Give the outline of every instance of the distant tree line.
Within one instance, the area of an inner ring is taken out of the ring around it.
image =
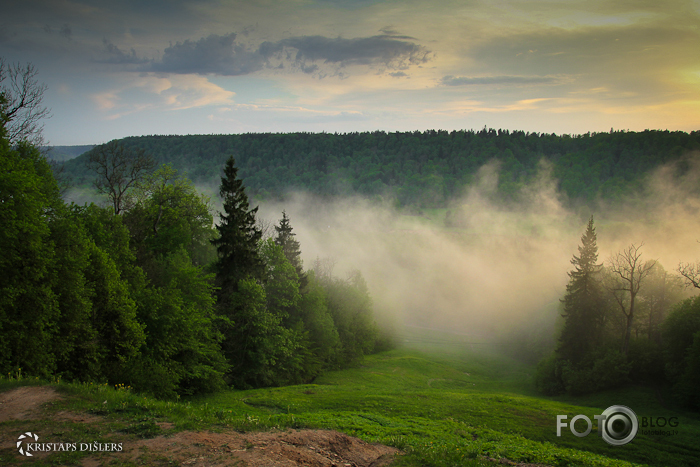
[[[356,364],[364,355],[387,347],[374,322],[371,298],[359,272],[345,279],[303,268],[299,246],[286,212],[270,238],[263,237],[232,158],[227,159],[220,187],[224,210],[215,226],[210,201],[171,165],[157,165],[146,153],[114,143],[100,147],[89,160],[97,185],[111,200],[110,206],[65,204],[49,164],[38,148],[26,140],[10,141],[4,123],[0,129],[0,371],[3,375],[16,374],[71,380],[119,383],[163,397],[212,391],[227,386],[241,388],[309,382],[324,370]]]
[[[697,265],[679,265],[678,274],[666,271],[657,261],[643,260],[642,245],[632,245],[613,255],[603,263],[598,262],[597,235],[592,217],[581,239],[581,245],[571,262],[574,267],[569,273],[569,281],[562,301],[562,320],[555,351],[540,362],[535,380],[538,389],[547,394],[569,393],[582,394],[611,388],[634,382],[669,383],[680,401],[688,406],[700,411],[700,296],[688,298],[687,286],[697,286]]]
[[[543,159],[550,161],[561,192],[572,202],[592,202],[599,198],[617,200],[640,186],[645,174],[662,164],[679,160],[691,151],[700,150],[700,132],[662,131],[591,133],[576,136],[489,129],[478,131],[426,131],[386,133],[382,131],[343,134],[309,133],[130,137],[119,141],[126,149],[147,151],[158,164],[168,163],[198,184],[218,182],[219,170],[230,155],[234,156],[248,194],[255,199],[282,198],[290,191],[301,190],[327,197],[357,194],[373,199],[390,200],[400,207],[415,209],[445,207],[473,182],[477,169],[494,160],[500,163],[498,193],[504,200],[514,196],[537,174],[539,162]],[[66,163],[66,173],[70,174],[78,185],[92,183],[92,173],[84,167],[87,154]]]

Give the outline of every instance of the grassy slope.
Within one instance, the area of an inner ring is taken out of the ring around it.
[[[529,375],[533,369],[493,353],[443,345],[419,349],[400,349],[368,357],[361,368],[332,372],[317,379],[315,384],[243,391],[229,391],[185,402],[161,402],[125,391],[94,385],[60,385],[58,389],[81,396],[68,402],[76,409],[104,415],[127,431],[148,436],[159,433],[153,420],[172,420],[178,429],[217,429],[227,426],[242,430],[293,427],[304,427],[337,429],[369,441],[394,445],[410,453],[397,463],[416,466],[485,465],[482,456],[553,465],[699,465],[700,450],[693,447],[700,436],[700,420],[660,406],[652,389],[632,388],[576,399],[541,398],[532,390]],[[639,435],[630,444],[620,447],[610,446],[593,433],[585,438],[577,438],[566,429],[561,438],[556,438],[555,423],[557,413],[572,416],[581,413],[591,418],[612,404],[629,405],[640,416],[679,416],[678,436],[662,437]],[[0,389],[7,389],[12,384],[4,380]]]
[[[536,395],[532,389],[528,373],[532,369],[494,354],[448,351],[443,347],[439,351],[396,350],[367,358],[362,368],[330,373],[318,379],[314,385],[225,393],[208,398],[208,404],[239,411],[243,402],[254,417],[263,418],[275,414],[288,414],[304,425],[335,428],[364,439],[398,446],[415,452],[405,461],[412,465],[452,465],[462,456],[488,455],[524,462],[536,462],[557,465],[628,465],[623,461],[653,465],[697,465],[700,460],[700,450],[692,447],[700,434],[700,421],[660,407],[651,389],[631,388],[578,400],[545,399]],[[679,435],[667,438],[640,435],[631,443],[622,447],[610,446],[593,433],[585,438],[579,438],[564,430],[562,438],[556,438],[556,414],[575,415],[581,413],[591,418],[613,404],[629,405],[636,410],[638,416],[680,416]]]

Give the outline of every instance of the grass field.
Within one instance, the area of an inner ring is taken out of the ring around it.
[[[675,410],[652,387],[631,387],[581,398],[543,398],[535,392],[531,382],[533,368],[503,356],[487,346],[470,345],[444,339],[423,338],[421,343],[368,357],[359,368],[331,372],[306,385],[241,391],[229,391],[185,401],[171,402],[157,401],[126,390],[91,384],[57,386],[63,393],[76,395],[66,402],[72,410],[82,410],[110,417],[122,430],[142,436],[154,436],[160,432],[154,421],[171,421],[179,429],[197,430],[230,427],[240,430],[263,430],[272,428],[301,427],[336,429],[365,440],[396,446],[407,453],[394,463],[400,466],[494,465],[488,458],[553,465],[612,466],[643,465],[700,466],[700,417]],[[594,432],[581,439],[565,429],[560,437],[556,437],[556,416],[584,414],[591,418],[613,404],[628,405],[641,417],[678,417],[677,435],[657,436],[640,433],[630,444],[611,447]],[[5,378],[0,383],[0,391],[32,381]]]

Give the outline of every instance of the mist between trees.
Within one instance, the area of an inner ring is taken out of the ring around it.
[[[98,163],[96,187],[109,198],[108,206],[65,204],[46,158],[33,146],[23,141],[11,147],[8,138],[0,138],[0,217],[4,223],[0,239],[0,370],[4,374],[86,381],[105,381],[166,397],[212,391],[226,387],[243,388],[308,382],[325,370],[358,364],[364,355],[390,347],[391,341],[375,327],[367,285],[358,271],[345,278],[304,270],[298,258],[300,247],[284,212],[273,237],[264,239],[231,158],[225,168],[220,190],[224,205],[216,227],[208,198],[197,191],[191,182],[166,165],[153,172],[144,171],[141,153],[131,157],[127,150],[107,151]]]
[[[602,354],[590,355],[575,380],[571,368],[568,381],[563,381],[560,367],[556,391],[588,392],[640,379],[663,380],[666,376],[664,322],[682,300],[696,293],[677,272],[679,264],[694,263],[700,256],[699,231],[698,159],[692,155],[682,163],[689,167],[681,172],[675,164],[664,165],[649,175],[642,187],[617,203],[603,202],[575,207],[559,192],[550,164],[541,161],[537,176],[506,202],[498,193],[499,164],[495,162],[481,167],[462,197],[452,200],[447,208],[410,216],[390,204],[381,205],[357,197],[327,202],[299,192],[283,203],[263,203],[259,214],[264,217],[284,208],[295,222],[295,230],[304,247],[303,256],[307,262],[318,256],[335,258],[335,271],[358,267],[367,280],[379,322],[434,328],[462,334],[465,343],[491,343],[534,363],[561,347],[560,335],[566,319],[562,300],[566,295],[572,258],[579,253],[580,239],[592,215],[597,231],[598,265],[610,275],[617,256],[635,245],[640,258],[639,267],[649,266],[637,292],[633,319],[626,318],[621,309],[629,313],[629,295],[623,291],[616,302],[613,283],[605,284],[603,302],[597,305],[604,321],[599,335],[587,346],[603,348]],[[595,373],[592,368],[599,359],[619,354],[604,372],[600,362]],[[677,382],[685,368],[669,369],[671,382]],[[683,363],[686,349],[693,341],[674,354]],[[628,345],[623,345],[629,323]]]
[[[226,211],[226,195],[209,199],[184,177],[166,166],[148,177],[132,193],[127,209],[68,206],[60,200],[42,158],[30,145],[12,149],[5,145],[6,159],[38,184],[17,185],[32,202],[24,213],[27,223],[6,230],[7,242],[23,254],[4,258],[5,290],[2,370],[50,375],[124,383],[165,396],[215,390],[226,383],[241,387],[308,382],[323,370],[358,363],[364,354],[395,345],[403,325],[443,329],[464,334],[466,342],[498,344],[533,362],[557,348],[557,336],[562,325],[561,304],[580,237],[590,216],[595,216],[601,262],[630,245],[644,243],[643,254],[672,275],[679,263],[693,263],[700,255],[698,244],[698,163],[693,155],[682,161],[686,170],[680,173],[677,165],[662,166],[624,200],[574,205],[561,194],[550,163],[543,159],[529,182],[519,185],[505,200],[499,193],[499,162],[485,164],[475,172],[472,183],[443,209],[401,210],[394,203],[349,196],[329,200],[297,191],[282,201],[266,201],[255,211],[244,195],[235,202],[255,246],[250,270],[236,278],[224,297],[226,270],[212,265],[225,254],[215,252],[210,241],[223,236],[216,211]],[[279,231],[287,221],[301,254],[286,253]],[[634,340],[645,336],[643,302],[631,332]],[[13,274],[20,258],[32,258],[26,278]],[[610,345],[622,348],[622,340],[611,336]],[[680,289],[679,300],[689,291]]]

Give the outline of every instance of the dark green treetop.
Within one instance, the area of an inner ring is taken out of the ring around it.
[[[279,222],[279,225],[274,227],[276,234],[274,241],[277,245],[281,246],[285,256],[294,267],[300,280],[300,285],[303,290],[308,281],[303,270],[301,258],[300,243],[294,239],[295,234],[291,226],[289,218],[284,210],[283,215]]]
[[[581,238],[581,246],[578,247],[579,255],[575,255],[571,261],[574,266],[573,270],[568,273],[570,278],[563,301],[564,310],[563,316],[566,320],[560,338],[557,352],[561,358],[577,363],[583,360],[598,340],[602,327],[603,312],[601,287],[598,275],[602,267],[597,263],[598,255],[597,238],[592,216],[589,221],[585,232]]]
[[[258,208],[250,209],[248,200],[242,180],[238,178],[238,170],[235,166],[235,159],[231,156],[226,163],[224,170],[224,175],[221,179],[220,191],[224,212],[220,213],[220,221],[216,228],[220,236],[212,241],[217,250],[218,258],[214,267],[216,275],[217,285],[222,288],[220,292],[223,297],[238,290],[238,281],[247,277],[261,278],[264,271],[264,267],[258,253],[258,245],[263,233],[256,225],[255,215]]]

